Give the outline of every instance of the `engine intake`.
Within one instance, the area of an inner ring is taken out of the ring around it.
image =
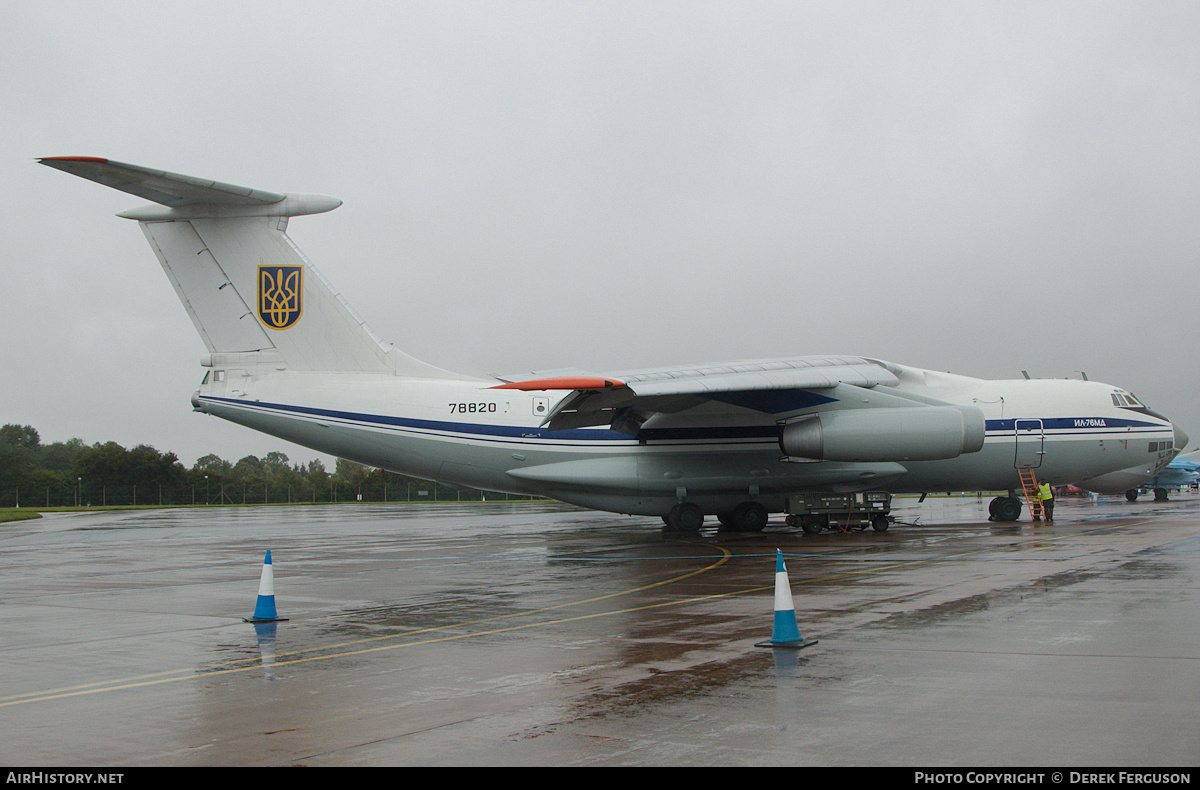
[[[922,461],[948,459],[983,449],[986,422],[980,409],[967,406],[916,406],[897,408],[870,408],[823,412],[783,426],[778,443],[786,456],[822,460],[862,462],[893,461]]]

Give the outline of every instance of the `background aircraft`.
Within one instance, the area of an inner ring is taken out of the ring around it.
[[[1155,501],[1164,501],[1168,499],[1168,489],[1195,486],[1200,480],[1200,450],[1176,457],[1169,465],[1139,487],[1126,491],[1126,496],[1129,501],[1136,501],[1140,489],[1148,489],[1154,491]]]

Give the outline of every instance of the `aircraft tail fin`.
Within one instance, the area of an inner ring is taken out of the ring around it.
[[[414,359],[380,340],[286,235],[289,217],[330,211],[342,204],[339,199],[322,195],[272,193],[91,157],[56,157],[37,160],[41,163],[160,204],[121,212],[119,216],[137,220],[210,353],[206,364],[256,363],[289,370],[377,372],[416,377],[463,378]]]

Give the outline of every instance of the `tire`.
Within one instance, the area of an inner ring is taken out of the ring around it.
[[[674,506],[665,518],[669,528],[675,531],[690,533],[698,532],[703,524],[704,515],[698,506],[693,503],[682,503]]]
[[[989,504],[989,516],[993,519],[998,519],[998,513],[1000,505],[1005,499],[1005,497],[995,497]]]
[[[1001,502],[997,507],[996,518],[998,521],[1011,522],[1017,521],[1020,517],[1022,508],[1020,500],[1013,497],[1003,497]]]
[[[808,534],[819,534],[825,527],[828,521],[827,517],[816,515],[807,515],[802,518],[801,523],[802,530]]]
[[[735,508],[733,515],[735,527],[738,531],[751,532],[761,532],[768,523],[769,515],[765,507],[757,502],[748,501],[740,504]]]
[[[874,516],[871,523],[873,529],[878,532],[886,532],[890,525],[890,520],[888,516],[883,514],[879,514]]]
[[[1136,502],[1139,496],[1139,492],[1136,488],[1125,491],[1125,495],[1126,499],[1130,502]]]

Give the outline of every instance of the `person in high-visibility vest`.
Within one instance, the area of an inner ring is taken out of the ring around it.
[[[1039,487],[1039,496],[1045,521],[1049,522],[1053,519],[1054,497],[1051,486],[1047,483],[1042,483]]]

